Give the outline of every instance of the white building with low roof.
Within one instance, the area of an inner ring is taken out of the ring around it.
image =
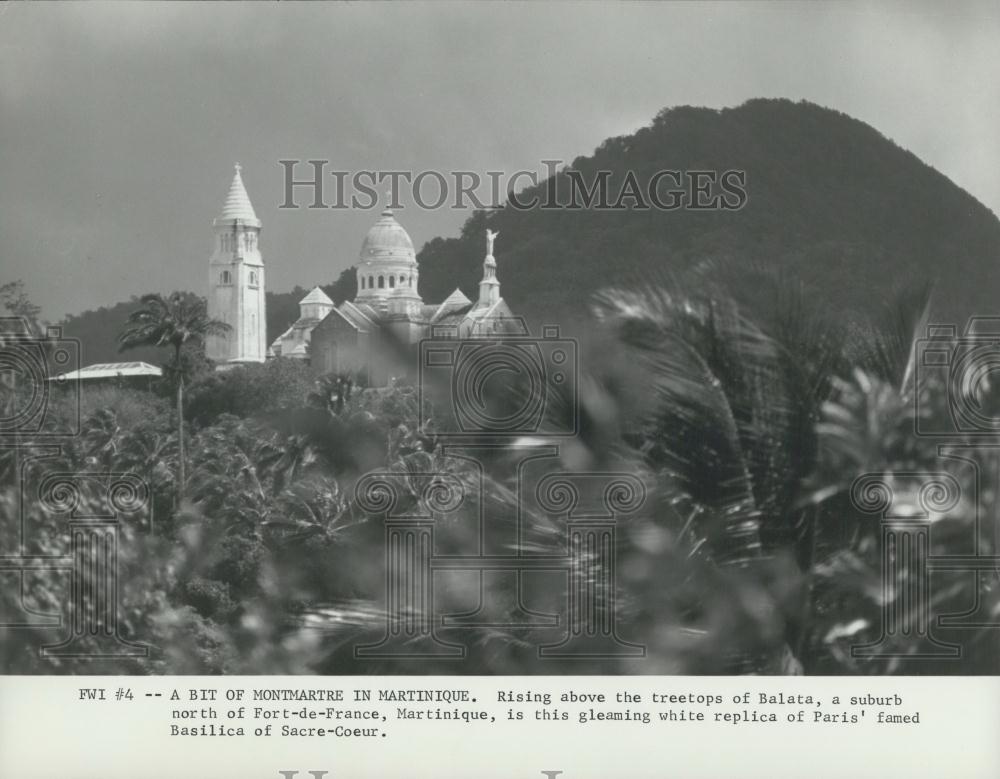
[[[94,364],[75,370],[49,377],[49,381],[58,383],[73,382],[85,382],[106,380],[131,380],[154,379],[162,376],[162,368],[141,361],[102,363]]]

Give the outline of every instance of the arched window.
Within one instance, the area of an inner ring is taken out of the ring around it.
[[[224,271],[222,271],[220,278],[220,283],[225,284],[231,284],[231,273],[227,270]]]
[[[369,275],[368,280],[368,289],[370,289],[374,288],[374,277],[371,275]]]
[[[250,271],[249,281],[250,285],[255,286],[258,284],[258,277],[256,271]]]
[[[381,274],[378,278],[378,288],[382,289],[383,288],[385,287],[385,279]]]
[[[401,275],[399,278],[399,282],[400,286],[405,286],[406,281],[406,277]]]
[[[394,289],[395,285],[395,277],[393,276],[389,276],[389,287]]]
[[[363,290],[365,289],[366,280],[364,276],[360,276],[360,289]]]
[[[412,276],[410,276],[408,280],[408,286],[412,288],[413,286],[413,280],[414,280]]]

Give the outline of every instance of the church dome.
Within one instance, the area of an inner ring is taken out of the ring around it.
[[[370,305],[381,313],[404,314],[412,313],[422,305],[418,289],[419,269],[413,244],[407,232],[395,219],[391,210],[386,208],[365,236],[356,270],[357,290],[355,302]]]
[[[386,208],[368,232],[363,242],[359,259],[363,262],[382,261],[416,263],[416,257],[412,240],[406,231],[395,219],[391,210]]]

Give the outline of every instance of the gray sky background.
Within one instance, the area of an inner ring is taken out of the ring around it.
[[[235,160],[243,164],[246,184],[260,219],[269,290],[328,283],[353,262],[375,211],[281,211],[282,179],[278,158],[326,158],[339,169],[540,170],[540,159],[588,155],[606,137],[635,131],[668,105],[734,106],[754,96],[807,99],[864,120],[1000,212],[1000,4],[670,4],[434,5],[344,4],[15,5],[0,5],[0,283],[20,277],[50,320],[154,290],[190,289],[205,293],[212,220],[220,211]],[[449,210],[427,212],[408,207],[399,216],[418,246],[436,235],[455,235],[468,213]]]

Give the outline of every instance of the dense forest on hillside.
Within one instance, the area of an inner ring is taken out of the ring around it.
[[[518,210],[511,208],[470,217],[458,238],[436,238],[420,253],[422,293],[432,300],[445,296],[458,280],[468,295],[475,292],[485,226],[500,231],[496,250],[505,298],[530,319],[585,314],[591,293],[608,284],[663,278],[709,260],[736,268],[757,265],[777,267],[803,282],[810,293],[832,304],[835,311],[870,312],[900,283],[935,283],[935,313],[949,318],[993,311],[1000,296],[1000,222],[993,213],[950,180],[867,125],[840,112],[804,102],[759,99],[731,109],[680,107],[667,109],[634,135],[607,139],[591,157],[576,158],[570,167],[592,182],[598,171],[612,170],[610,190],[617,193],[628,171],[633,171],[642,186],[659,170],[704,171],[746,170],[747,203],[741,210]],[[524,203],[554,187],[557,199],[565,204],[570,187],[564,172],[519,196]]]

